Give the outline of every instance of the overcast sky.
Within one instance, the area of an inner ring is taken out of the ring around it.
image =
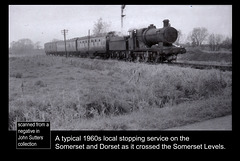
[[[88,29],[92,30],[95,22],[101,17],[106,22],[110,24],[110,30],[121,31],[121,5],[9,5],[9,43],[24,38],[28,38],[35,42],[40,41],[42,46],[45,43],[54,39],[63,39],[63,35],[61,34],[61,30],[68,29],[67,39],[77,37],[86,36],[88,33]],[[146,27],[150,24],[154,24],[157,28],[161,28],[163,25],[162,21],[165,19],[169,19],[172,27],[174,27],[178,30],[181,30],[185,38],[194,27],[206,27],[209,33],[221,34],[225,36],[232,36],[232,5],[126,5],[124,12],[125,16],[123,21],[124,29],[123,30],[125,34],[129,28],[141,28]]]

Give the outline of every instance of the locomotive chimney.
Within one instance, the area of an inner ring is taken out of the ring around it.
[[[168,27],[169,25],[169,21],[170,20],[166,19],[164,20],[163,21],[163,27]]]

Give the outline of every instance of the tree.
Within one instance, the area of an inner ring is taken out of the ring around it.
[[[215,38],[216,40],[215,41],[216,45],[215,50],[218,51],[220,49],[221,43],[223,40],[223,35],[219,34],[216,34]]]
[[[221,45],[223,47],[227,49],[232,50],[232,38],[226,37],[225,41],[224,39]]]
[[[102,18],[99,18],[97,22],[95,22],[93,30],[93,35],[98,36],[105,34],[108,32],[110,25],[109,23],[103,21]]]
[[[201,46],[203,42],[206,38],[208,36],[208,32],[206,28],[204,27],[197,27],[199,28],[194,28],[192,32],[190,34],[190,36],[189,36],[192,42],[193,43],[197,46]]]
[[[42,48],[43,47],[39,44],[42,42],[38,41],[34,44],[34,48],[38,50]]]
[[[178,30],[178,36],[176,41],[174,42],[178,45],[179,45],[180,39],[182,36],[182,31],[180,30]]]
[[[209,45],[211,50],[214,51],[218,51],[220,49],[221,43],[223,39],[223,35],[219,34],[212,34],[210,35],[208,41],[209,39]]]
[[[10,43],[11,47],[11,49],[16,50],[32,49],[34,48],[34,44],[33,44],[32,40],[31,40],[27,38],[24,38],[17,41],[14,41]]]
[[[12,52],[17,53],[25,53],[33,50],[34,48],[34,43],[32,42],[33,41],[27,38],[24,38],[17,41],[14,41],[10,43],[10,48]]]
[[[213,34],[212,33],[209,37],[208,42],[209,40],[209,44],[210,50],[214,51],[215,49],[215,35]]]

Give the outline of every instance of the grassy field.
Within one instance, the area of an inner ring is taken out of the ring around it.
[[[82,58],[74,58],[56,57],[41,55],[34,55],[36,56],[9,57],[9,129],[15,130],[17,121],[51,121],[51,129],[58,130],[80,130],[84,129],[93,130],[160,130],[230,114],[232,113],[232,72],[224,72],[216,70],[200,70],[196,69],[175,67],[162,64],[156,65],[150,65],[139,63],[122,62],[115,60],[106,60]]]

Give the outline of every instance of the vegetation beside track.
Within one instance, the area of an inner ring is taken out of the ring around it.
[[[152,65],[140,63],[121,62],[116,60],[107,60],[83,58],[73,58],[57,57],[42,55],[35,55],[37,56],[9,57],[9,129],[15,129],[16,121],[51,121],[51,129],[62,129],[66,130],[75,129],[91,129],[95,130],[102,129],[126,130],[143,129],[164,129],[226,115],[230,114],[232,109],[232,72],[224,72],[217,70],[202,70],[187,68],[181,68],[162,64],[156,65]]]

